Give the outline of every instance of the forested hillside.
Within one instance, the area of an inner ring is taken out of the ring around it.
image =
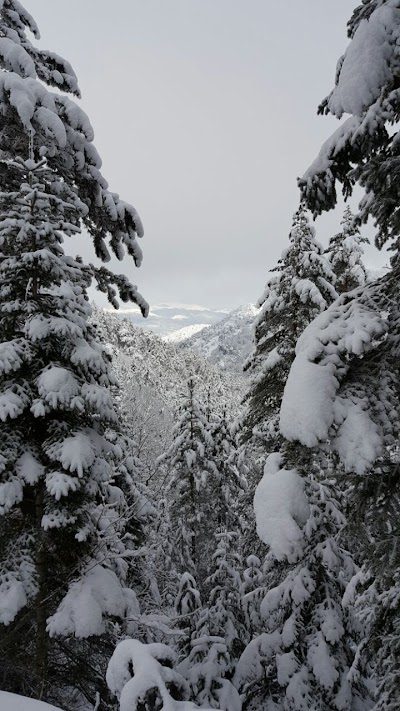
[[[218,323],[208,327],[182,341],[179,347],[183,352],[193,352],[204,358],[222,370],[233,373],[243,373],[243,365],[251,350],[253,337],[253,322],[258,309],[249,303],[234,310]]]
[[[112,369],[117,379],[123,386],[118,395],[119,406],[130,434],[134,439],[137,447],[136,453],[149,473],[153,472],[157,457],[164,453],[166,446],[170,444],[172,427],[187,391],[187,384],[190,378],[196,378],[196,388],[210,412],[220,416],[224,414],[231,422],[240,416],[245,389],[245,377],[240,373],[227,373],[212,365],[205,359],[197,356],[189,350],[182,350],[149,332],[134,326],[129,319],[120,319],[115,315],[94,307],[92,318],[100,337],[112,359]]]

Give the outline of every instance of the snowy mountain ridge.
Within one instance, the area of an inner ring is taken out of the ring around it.
[[[186,351],[190,351],[203,358],[224,371],[238,374],[242,373],[243,365],[251,350],[253,341],[254,320],[259,310],[252,304],[245,304],[230,312],[219,322],[201,330],[188,338],[177,343],[177,348]]]
[[[164,303],[152,304],[147,319],[143,318],[138,307],[134,306],[119,309],[116,315],[123,318],[127,318],[136,326],[138,326],[147,331],[151,331],[162,337],[181,329],[183,327],[187,328],[197,326],[208,326],[217,323],[226,317],[230,309],[220,308],[211,308],[196,304]],[[106,312],[116,312],[112,309],[105,309]]]
[[[210,324],[193,324],[188,326],[185,326],[162,337],[165,342],[174,343],[179,343],[184,341],[190,338],[201,331],[210,327]]]

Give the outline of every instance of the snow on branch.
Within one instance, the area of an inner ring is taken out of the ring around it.
[[[296,471],[282,468],[283,459],[281,454],[274,453],[268,456],[264,469],[264,475],[257,487],[254,498],[254,505],[257,527],[257,533],[261,540],[268,545],[277,560],[288,559],[290,563],[297,560],[303,534],[302,527],[306,522],[310,514],[310,509],[304,489],[304,481]]]
[[[305,329],[296,346],[296,356],[291,368],[284,392],[280,414],[280,430],[289,441],[298,441],[311,448],[332,435],[331,428],[335,426],[337,433],[336,447],[347,468],[354,468],[361,474],[374,459],[379,451],[380,439],[377,427],[371,420],[362,400],[341,397],[340,386],[353,358],[362,358],[387,331],[387,318],[379,303],[374,300],[378,287],[372,285],[349,298],[345,295],[339,299],[326,311],[320,315]],[[361,447],[361,439],[366,445]]]
[[[110,691],[119,698],[120,706],[120,711],[138,711],[143,707],[143,703],[146,699],[152,699],[154,708],[164,711],[191,711],[200,708],[187,699],[189,692],[187,683],[172,667],[177,661],[175,653],[167,646],[159,643],[143,644],[137,640],[127,639],[119,644],[112,655],[108,668],[106,678]],[[171,695],[182,697],[177,700]],[[207,708],[202,711],[212,711]]]

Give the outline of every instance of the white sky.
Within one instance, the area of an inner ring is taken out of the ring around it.
[[[336,62],[347,45],[346,24],[356,3],[352,0],[128,0],[22,0],[42,30],[42,44],[69,59],[77,73],[83,97],[81,104],[95,128],[95,143],[103,159],[103,172],[111,188],[136,207],[144,223],[144,264],[138,271],[128,261],[116,267],[128,274],[149,302],[199,303],[206,306],[231,307],[256,300],[262,292],[268,269],[274,266],[286,244],[292,216],[298,205],[297,176],[303,173],[337,123],[334,119],[315,115],[318,103],[332,89]],[[324,244],[338,228],[343,208],[316,221],[317,236]],[[370,247],[365,260],[370,265],[387,263],[387,258]]]

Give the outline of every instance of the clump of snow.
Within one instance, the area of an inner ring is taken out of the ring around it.
[[[280,412],[280,430],[288,440],[298,439],[308,447],[316,446],[318,442],[327,438],[329,429],[334,418],[333,403],[339,383],[334,374],[334,367],[328,364],[323,367],[308,360],[306,352],[300,352],[293,363],[286,384]],[[308,393],[306,398],[302,403],[305,393]]]
[[[22,339],[15,339],[14,341],[1,343],[0,346],[0,374],[7,374],[13,371],[17,371],[22,365],[24,357],[26,358],[28,349],[26,342]]]
[[[60,711],[60,709],[52,705],[39,701],[3,691],[0,691],[0,711]]]
[[[35,458],[31,452],[28,451],[23,453],[16,462],[15,466],[15,470],[19,478],[20,478],[28,484],[32,485],[38,482],[44,472],[44,466]]]
[[[189,701],[178,701],[172,698],[167,685],[174,685],[177,689],[181,689],[188,694],[187,684],[179,674],[170,667],[177,661],[175,653],[167,645],[156,643],[144,644],[136,640],[126,639],[117,646],[110,660],[106,676],[107,683],[111,692],[119,698],[120,706],[120,711],[135,711],[149,690],[157,690],[162,705],[156,707],[163,711],[191,711],[200,708]],[[212,711],[203,707],[203,711]]]
[[[70,491],[75,492],[80,488],[80,482],[78,478],[70,476],[63,472],[54,471],[46,475],[46,488],[49,494],[59,501],[62,496],[67,496]]]
[[[23,413],[24,409],[29,403],[29,397],[27,391],[17,384],[15,386],[5,389],[0,396],[0,420],[5,423],[8,418],[14,419]]]
[[[382,436],[367,412],[368,404],[361,398],[342,398],[339,391],[340,385],[348,369],[350,356],[362,357],[387,330],[387,316],[374,304],[374,287],[373,284],[349,302],[345,295],[339,299],[307,327],[299,339],[296,348],[296,357],[293,363],[285,386],[280,415],[280,430],[289,441],[297,440],[310,448],[331,436],[331,445],[339,454],[347,470],[364,473],[379,454],[382,444]],[[331,430],[333,424],[337,429],[336,433]]]
[[[52,366],[42,372],[37,380],[37,387],[40,396],[43,400],[50,408],[55,409],[68,406],[71,402],[80,392],[80,385],[72,373],[68,370],[59,366]]]
[[[344,419],[332,443],[332,447],[339,455],[344,465],[346,471],[353,471],[358,474],[363,474],[367,464],[374,461],[381,451],[382,447],[382,439],[380,435],[378,426],[371,420],[366,409],[368,404],[362,401],[354,402],[347,400],[338,399],[336,404],[338,409],[342,401],[344,410]]]
[[[79,477],[82,477],[85,471],[91,467],[96,457],[96,450],[95,443],[90,436],[82,432],[78,432],[72,436],[66,438],[60,442],[56,442],[47,448],[47,454],[52,460],[60,462],[65,469],[71,472],[76,472]]]
[[[11,476],[8,480],[0,484],[0,515],[6,513],[17,503],[21,502],[23,498],[23,486],[21,481],[16,476]]]
[[[33,60],[22,46],[11,39],[4,37],[0,38],[0,56],[4,64],[4,68],[21,76],[35,78],[36,74],[35,65]]]
[[[67,594],[62,601],[56,613],[48,619],[47,629],[50,636],[61,635],[73,635],[79,638],[86,638],[95,635],[104,633],[104,616],[123,618],[128,614],[136,602],[131,597],[132,591],[125,590],[114,572],[97,564],[79,581],[71,584]],[[137,606],[134,612],[138,612]]]
[[[254,505],[257,527],[257,532],[261,540],[269,546],[274,556],[279,560],[286,558],[291,562],[295,561],[298,557],[299,548],[303,535],[301,530],[310,515],[310,509],[304,489],[304,482],[296,470],[287,470],[282,468],[282,455],[278,453],[272,453],[267,459],[264,469],[264,474],[256,490],[254,498]]]
[[[246,647],[237,664],[234,681],[236,687],[241,688],[261,678],[264,678],[266,664],[270,662],[276,656],[279,651],[281,644],[281,638],[279,632],[276,631],[272,633],[262,633],[250,642]]]
[[[352,141],[358,130],[361,124],[361,119],[355,116],[351,116],[343,122],[322,145],[318,155],[311,165],[304,174],[300,182],[306,184],[309,189],[312,187],[313,179],[320,174],[326,173],[327,177],[327,182],[326,189],[331,187],[330,183],[334,181],[331,168],[335,160],[335,156],[340,153],[347,144]]]
[[[340,118],[344,112],[361,117],[364,112],[380,96],[381,88],[392,76],[390,65],[396,46],[393,36],[400,24],[400,10],[386,3],[374,11],[368,20],[362,20],[342,60],[337,85],[330,96],[328,104],[329,110]]]
[[[4,575],[0,578],[0,622],[5,625],[10,624],[15,618],[18,613],[27,603],[27,599],[24,587],[22,582],[16,579],[12,572]]]
[[[316,679],[322,687],[328,690],[333,688],[339,677],[337,666],[337,662],[333,656],[329,647],[321,632],[317,632],[315,641],[310,646],[307,654],[308,662]]]

